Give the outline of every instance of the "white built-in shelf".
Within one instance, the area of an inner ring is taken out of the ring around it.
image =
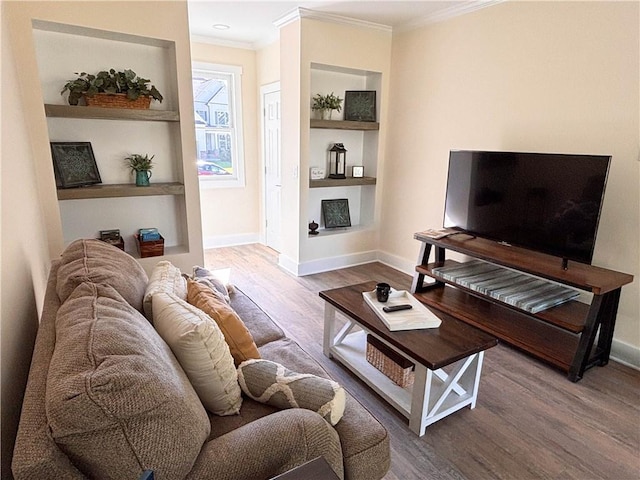
[[[316,180],[309,180],[309,188],[337,187],[348,186],[376,185],[376,177],[348,177],[344,179],[334,179],[328,178]]]
[[[310,119],[310,128],[329,129],[352,130],[379,130],[379,122],[346,121],[338,120],[320,120]]]
[[[145,109],[130,109],[110,108],[79,106],[49,104],[45,104],[45,112],[47,117],[55,117],[85,119],[120,120],[150,121],[171,122],[176,122],[180,121],[179,112],[177,111]]]
[[[317,238],[323,239],[328,237],[344,235],[357,234],[361,232],[368,231],[372,229],[372,225],[368,224],[361,224],[359,225],[354,225],[350,227],[325,228],[321,228],[317,230],[318,233],[314,235],[308,234],[308,238],[319,239]]]
[[[83,187],[62,189],[61,187],[57,189],[58,200],[88,199],[143,196],[166,195],[184,195],[185,191],[183,183],[172,182],[170,183],[153,183],[148,186],[139,187],[134,184],[108,184],[94,185]]]

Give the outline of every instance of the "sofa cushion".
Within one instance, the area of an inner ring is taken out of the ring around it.
[[[230,295],[230,305],[241,318],[248,329],[251,333],[254,341],[258,348],[259,348],[267,343],[281,339],[285,337],[284,333],[265,312],[237,287],[234,290]]]
[[[209,411],[218,415],[237,415],[242,403],[241,391],[237,381],[237,372],[223,333],[214,321],[202,311],[170,293],[157,293],[153,298],[154,327],[171,348],[186,373],[203,404]]]
[[[159,478],[182,478],[190,471],[210,431],[206,412],[172,352],[145,318],[127,303],[112,287],[86,282],[77,287],[58,311],[56,319],[56,343],[47,379],[46,398],[46,412],[53,439],[79,469],[90,478],[138,478],[145,469],[153,469]]]
[[[316,412],[332,425],[336,425],[342,417],[345,406],[345,391],[337,382],[311,374],[294,372],[279,364],[268,360],[257,360],[253,359],[243,362],[238,369],[238,378],[242,391],[251,398],[257,401],[275,406],[281,409],[302,408]]]
[[[260,358],[259,352],[251,334],[237,313],[207,285],[190,280],[188,280],[187,287],[187,302],[203,311],[217,323],[224,335],[224,337],[236,364],[237,365],[249,359],[256,359]]]
[[[144,293],[143,304],[144,314],[149,321],[153,322],[152,299],[153,295],[162,292],[174,294],[183,300],[186,300],[187,294],[186,280],[182,275],[180,270],[168,261],[164,260],[157,263],[153,269]]]
[[[56,291],[61,302],[65,302],[77,286],[85,282],[90,282],[112,286],[126,301],[138,311],[142,311],[142,302],[148,278],[145,272],[135,259],[118,248],[99,240],[91,239],[81,239],[75,241],[68,246],[62,254],[57,276]]]

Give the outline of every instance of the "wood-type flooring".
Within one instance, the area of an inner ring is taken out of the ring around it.
[[[477,405],[473,410],[466,408],[428,427],[425,435],[420,438],[409,430],[407,420],[340,364],[325,357],[322,352],[323,320],[323,302],[318,295],[318,291],[371,280],[386,281],[398,289],[409,289],[411,277],[379,262],[302,277],[295,277],[277,266],[277,252],[261,245],[255,244],[206,250],[205,265],[212,269],[230,269],[230,281],[245,292],[357,399],[377,417],[390,433],[392,461],[386,480],[438,479],[454,480],[469,479],[565,479],[588,480],[594,479],[640,480],[640,372],[616,362],[589,370],[581,381],[572,384],[562,373],[503,344],[486,351]]]

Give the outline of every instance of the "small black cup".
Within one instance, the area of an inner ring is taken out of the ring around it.
[[[387,302],[391,288],[389,284],[387,283],[378,283],[376,286],[376,296],[378,301],[383,303]]]

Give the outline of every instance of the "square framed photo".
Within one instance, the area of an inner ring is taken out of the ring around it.
[[[348,199],[330,199],[330,200],[321,200],[322,213],[324,221],[325,227],[326,228],[351,227]]]
[[[364,167],[362,166],[353,166],[352,169],[352,177],[355,178],[360,178],[364,177]]]
[[[72,188],[102,183],[90,142],[50,142],[56,180],[56,185],[61,188]]]
[[[376,90],[371,91],[345,91],[344,120],[353,121],[372,122],[376,122]]]

